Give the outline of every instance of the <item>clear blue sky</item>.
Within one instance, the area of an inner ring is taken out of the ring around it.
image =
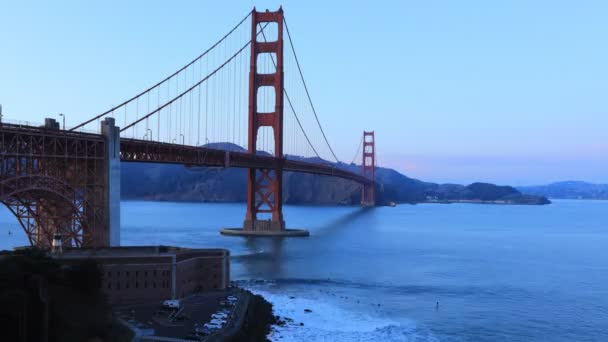
[[[608,183],[608,1],[511,0],[507,1],[286,1],[282,2],[320,116],[339,157],[350,160],[363,129],[375,129],[380,162],[414,177],[432,181],[468,183],[477,180],[519,185],[574,179]],[[65,111],[70,126],[115,104],[161,79],[208,47],[256,5],[259,9],[279,7],[280,1],[100,1],[10,2],[0,5],[0,98],[6,118],[41,122],[44,117]]]

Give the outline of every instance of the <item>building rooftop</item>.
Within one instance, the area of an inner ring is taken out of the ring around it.
[[[65,259],[94,258],[126,258],[135,257],[139,258],[144,257],[160,257],[175,256],[177,257],[190,255],[205,256],[220,256],[229,255],[229,251],[225,249],[198,249],[168,246],[122,246],[120,247],[92,248],[64,248],[61,258]]]

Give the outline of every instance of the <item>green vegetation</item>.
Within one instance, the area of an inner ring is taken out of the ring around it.
[[[46,256],[44,252],[34,249],[26,249],[14,252],[3,252],[0,256],[0,326],[7,327],[2,333],[2,339],[6,341],[41,341],[48,337],[48,341],[131,341],[131,332],[114,321],[105,297],[101,291],[101,274],[98,266],[93,260],[76,265],[65,266]]]

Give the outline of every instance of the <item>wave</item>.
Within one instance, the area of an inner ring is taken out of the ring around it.
[[[482,295],[491,295],[503,294],[507,291],[513,291],[513,288],[495,288],[468,286],[447,286],[425,285],[396,285],[377,283],[366,283],[334,279],[317,279],[295,278],[278,278],[269,280],[261,279],[256,279],[238,280],[234,281],[238,286],[245,287],[251,287],[264,285],[277,287],[295,285],[312,285],[326,287],[347,287],[356,289],[385,290],[393,294],[399,294],[403,295],[414,294],[435,294],[443,296],[460,296],[473,295],[477,296]]]
[[[381,341],[434,342],[439,340],[433,336],[423,333],[418,332],[415,328],[393,325],[388,325],[374,330],[370,332],[350,332],[332,331],[310,328],[295,328],[275,329],[269,337],[273,341],[339,341],[376,342]]]
[[[269,337],[273,341],[417,341],[439,341],[428,329],[421,328],[411,320],[405,319],[396,320],[378,315],[375,311],[362,307],[358,310],[341,306],[326,294],[315,292],[316,285],[338,284],[336,282],[313,280],[308,281],[305,289],[298,288],[298,296],[291,296],[282,291],[276,292],[271,290],[278,282],[257,280],[248,282],[240,282],[240,285],[248,284],[248,288],[254,292],[261,295],[273,304],[275,314],[281,317],[286,323],[281,326],[274,326]],[[286,282],[290,283],[296,281],[292,279]]]

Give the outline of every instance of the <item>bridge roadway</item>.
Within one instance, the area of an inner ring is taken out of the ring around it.
[[[120,157],[122,162],[138,162],[180,164],[194,166],[256,168],[272,169],[282,166],[283,170],[297,172],[316,174],[337,177],[357,182],[361,184],[372,185],[373,181],[360,175],[338,168],[331,164],[321,164],[263,155],[215,149],[177,144],[166,143],[136,139],[120,138]],[[36,141],[35,137],[58,138],[65,138],[70,141],[83,140],[104,143],[104,136],[99,134],[60,130],[26,125],[18,125],[3,123],[0,127],[1,134],[3,139],[2,144],[10,144],[10,133],[18,134],[22,141],[31,141],[34,145]],[[5,148],[1,153],[5,156],[26,155],[30,157],[62,157],[73,158],[77,156],[64,150],[59,153],[42,144],[37,148]]]
[[[299,172],[332,176],[346,179],[370,186],[372,181],[360,175],[338,168],[331,164],[320,164],[275,157],[267,155],[252,154],[244,152],[239,152],[176,144],[164,143],[144,140],[120,138],[120,156],[122,162],[141,162],[160,163],[181,164],[195,166],[254,168],[261,168],[270,169],[281,168],[286,171]]]

